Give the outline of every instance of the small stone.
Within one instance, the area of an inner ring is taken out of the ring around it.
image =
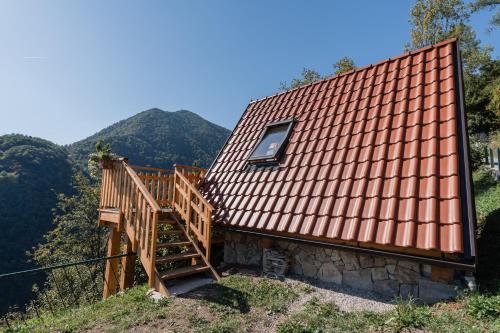
[[[418,285],[416,284],[401,284],[400,287],[400,296],[403,297],[401,298],[406,300],[407,299],[412,298],[414,299],[418,297]]]
[[[418,263],[407,261],[400,260],[397,265],[405,268],[410,269],[416,272],[420,272],[420,264]]]
[[[357,270],[361,268],[358,258],[355,253],[348,251],[341,251],[340,255],[345,266],[345,269],[349,271],[350,270]]]
[[[370,256],[362,255],[359,256],[359,261],[360,265],[362,268],[366,268],[373,267],[374,265],[374,258]]]
[[[326,256],[329,257],[332,255],[333,249],[329,248],[325,248],[324,251]]]
[[[384,267],[386,265],[386,261],[384,257],[380,257],[376,256],[375,258],[374,256],[374,267]]]
[[[445,300],[454,298],[460,294],[461,292],[457,286],[451,284],[447,284],[436,282],[430,280],[424,279],[419,280],[419,299],[427,303],[433,303],[437,302],[441,300]]]
[[[394,273],[395,279],[403,283],[417,283],[420,277],[420,274],[410,269],[402,267],[398,265],[396,268]]]
[[[298,245],[295,243],[290,242],[288,246],[288,250],[291,251],[296,250],[294,249],[298,248]]]
[[[350,287],[369,291],[373,290],[373,285],[371,277],[371,269],[360,269],[362,270],[350,271],[344,271],[343,274],[342,283],[347,286]]]
[[[388,274],[385,268],[383,267],[379,267],[375,268],[372,268],[372,277],[373,281],[380,280],[384,280],[388,279]]]
[[[387,273],[394,274],[396,267],[396,265],[391,264],[387,264],[389,265],[386,265],[386,270],[389,272]]]
[[[381,280],[379,281],[374,281],[373,286],[373,290],[378,293],[382,295],[390,296],[391,297],[397,295],[399,291],[399,284],[397,281],[391,280]]]
[[[342,282],[342,274],[340,270],[333,263],[329,262],[328,263],[324,263],[321,267],[318,273],[318,278],[323,281],[328,282],[332,282],[337,284],[341,284]]]

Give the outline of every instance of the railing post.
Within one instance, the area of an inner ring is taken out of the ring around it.
[[[210,262],[211,254],[211,242],[212,238],[211,235],[212,223],[211,210],[207,210],[209,211],[209,214],[207,218],[207,229],[206,227],[207,232],[205,236],[207,241],[206,242],[206,258],[208,262]]]
[[[136,255],[130,255],[122,258],[122,263],[120,273],[120,290],[123,291],[128,288],[132,287],[134,279],[135,267],[135,263]],[[133,246],[132,242],[125,233],[126,242],[124,246],[124,254],[133,253]]]
[[[151,249],[150,262],[148,282],[149,287],[151,288],[155,286],[155,280],[156,276],[155,269],[156,254],[157,236],[157,228],[159,216],[159,212],[154,211],[153,215],[152,224],[152,229],[151,246],[150,251]]]
[[[117,292],[116,291],[116,275],[118,271],[118,259],[110,259],[106,261],[106,265],[104,278],[103,299],[105,299]],[[110,228],[110,232],[108,242],[107,256],[114,256],[119,254],[120,248],[120,234],[116,228]]]
[[[190,232],[190,228],[192,212],[191,203],[192,205],[192,192],[190,187],[188,187],[187,190],[187,197],[188,195],[187,202],[187,213],[186,228],[188,233]]]

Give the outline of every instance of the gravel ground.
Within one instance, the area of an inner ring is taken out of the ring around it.
[[[309,280],[299,277],[286,278],[285,283],[294,285],[300,289],[309,291],[301,293],[299,299],[291,305],[290,312],[300,310],[306,302],[315,297],[324,302],[334,302],[341,311],[351,312],[368,310],[366,311],[381,312],[388,311],[394,308],[394,303],[391,299],[383,297],[372,292],[359,290],[333,284],[324,283],[317,281]]]

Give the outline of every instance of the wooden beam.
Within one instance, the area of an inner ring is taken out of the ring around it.
[[[122,263],[120,273],[120,290],[122,291],[133,286],[134,278],[135,267],[136,255],[130,255],[122,258]],[[125,254],[133,252],[133,244],[132,242],[125,233],[126,242],[123,248]]]
[[[106,299],[110,296],[116,293],[117,280],[119,259],[118,258],[112,259],[106,261],[105,273],[104,278],[103,295],[103,299]],[[116,228],[110,228],[110,232],[108,242],[107,256],[111,256],[118,255],[120,251],[120,234]]]

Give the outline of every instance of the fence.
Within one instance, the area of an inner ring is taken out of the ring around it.
[[[15,289],[13,290],[31,298],[26,303],[22,303],[13,297],[6,298],[2,296],[3,308],[1,315],[0,328],[11,330],[25,321],[34,317],[40,317],[44,313],[49,312],[53,314],[64,309],[95,302],[102,299],[104,283],[109,283],[104,278],[104,269],[108,260],[116,260],[123,257],[133,255],[133,253],[129,253],[68,263],[61,263],[49,266],[4,274],[0,274],[0,285],[12,289],[12,285],[16,288],[28,288],[32,292],[26,293],[27,289]],[[112,272],[117,286],[120,277],[120,268]],[[35,284],[27,283],[34,280]]]

